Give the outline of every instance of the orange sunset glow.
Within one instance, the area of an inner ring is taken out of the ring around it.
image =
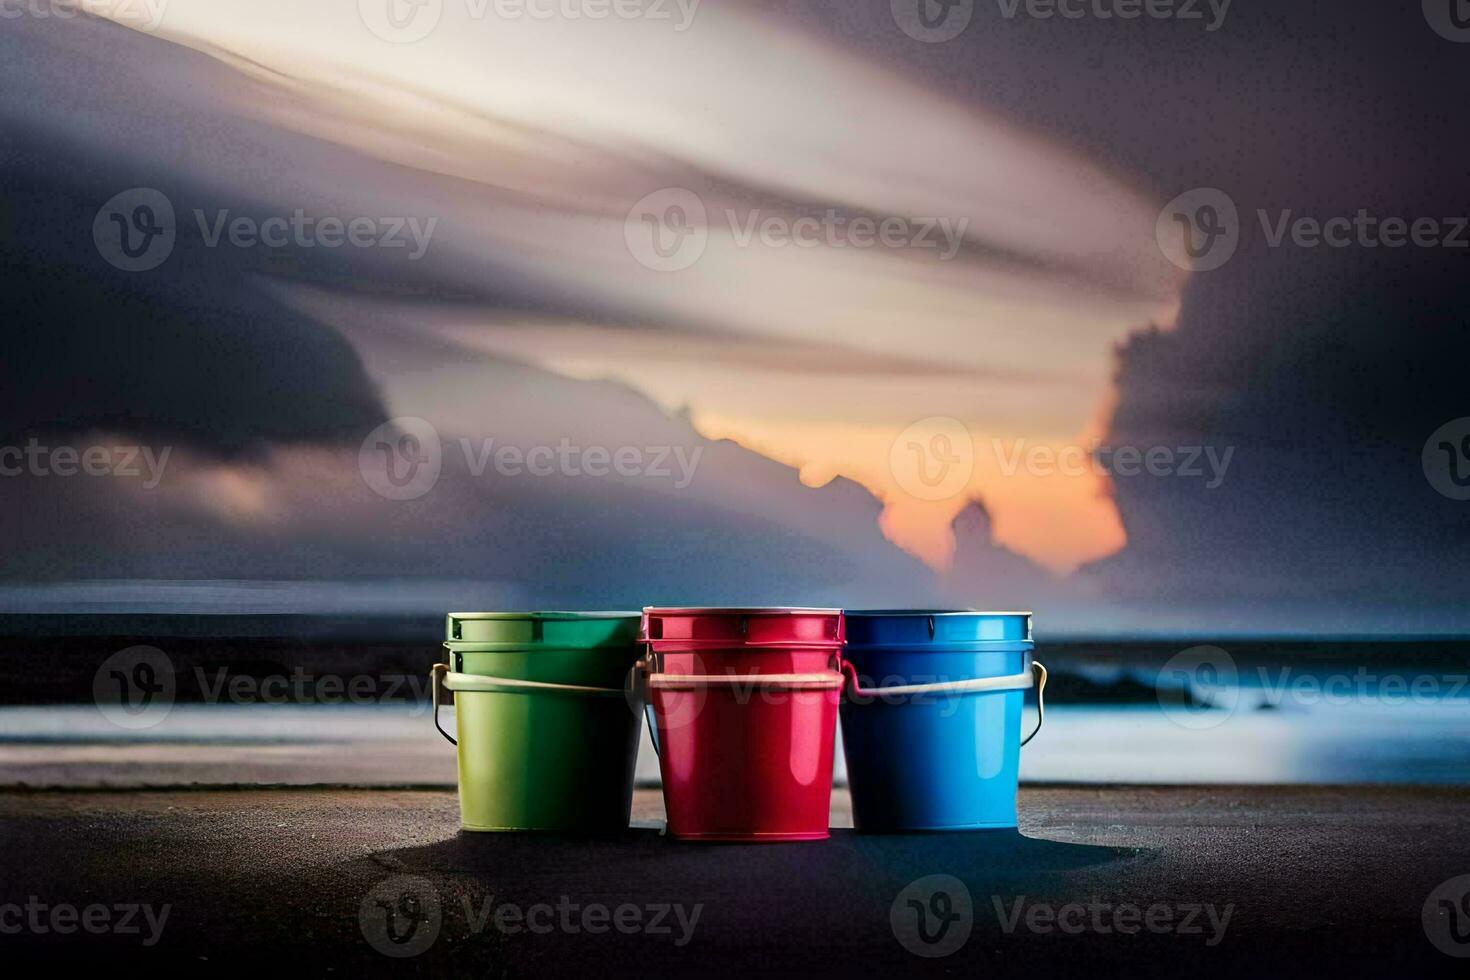
[[[623,384],[707,438],[723,439],[797,469],[809,488],[847,477],[882,501],[882,535],[939,571],[956,559],[951,521],[973,500],[987,509],[993,542],[1062,575],[1126,543],[1105,475],[1029,466],[1018,452],[1086,453],[1110,396],[1114,345],[1147,324],[1171,324],[1185,277],[1155,241],[1159,204],[1123,175],[993,112],[938,97],[910,79],[801,30],[776,30],[735,6],[710,7],[687,33],[630,22],[486,22],[446,4],[442,29],[384,59],[382,39],[335,23],[356,13],[274,0],[173,3],[158,33],[240,73],[243,84],[232,111],[267,126],[347,150],[361,163],[352,180],[307,170],[289,174],[293,195],[340,197],[343,212],[435,215],[436,292],[477,298],[446,302],[412,293],[366,298],[282,279],[267,286],[285,304],[335,328],[355,347],[393,415],[431,418],[448,433],[507,436],[508,415],[485,378],[508,361],[581,381]],[[958,419],[938,443],[956,467],[938,493],[895,472],[894,440],[928,418]],[[667,198],[698,214],[687,263],[662,268],[638,240]],[[901,228],[946,230],[876,243],[845,239],[850,219],[886,215]],[[802,242],[749,230],[790,227],[815,215],[834,216],[836,232]],[[267,9],[313,26],[311,58],[266,15]],[[218,171],[209,180],[248,194],[256,175]],[[756,59],[767,66],[755,75],[708,69]],[[401,352],[418,344],[424,370],[404,371]],[[890,120],[881,132],[850,123],[873,113]]]
[[[1018,454],[1017,441],[988,437],[978,426],[971,426],[974,468],[961,490],[939,501],[919,500],[903,487],[888,463],[891,447],[903,428],[896,426],[831,426],[788,424],[696,414],[693,420],[699,431],[712,438],[726,438],[800,469],[803,482],[816,487],[839,475],[860,483],[885,504],[880,526],[887,538],[940,571],[950,567],[955,544],[949,523],[970,500],[979,500],[990,513],[994,541],[1058,573],[1068,573],[1083,563],[1106,556],[1121,548],[1127,540],[1103,478],[1092,472],[1032,472],[1024,462],[1011,467]],[[1090,443],[1084,440],[1021,441],[1022,453],[1040,449],[1058,454],[1087,447]]]

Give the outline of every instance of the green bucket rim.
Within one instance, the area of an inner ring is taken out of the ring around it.
[[[478,653],[524,653],[532,651],[539,653],[567,652],[571,653],[598,650],[618,651],[643,645],[643,641],[635,638],[626,642],[609,642],[594,646],[575,646],[562,643],[544,643],[478,641],[443,641],[442,647],[446,652],[463,654]]]
[[[451,612],[446,615],[446,646],[470,653],[465,644],[472,644],[480,648],[477,652],[513,651],[531,648],[580,650],[607,647],[621,648],[637,643],[642,614],[629,611],[535,611],[523,612],[496,611],[492,612]]]

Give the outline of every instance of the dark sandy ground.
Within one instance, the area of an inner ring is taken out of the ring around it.
[[[749,972],[879,974],[921,972],[993,976],[1309,976],[1464,975],[1468,962],[1440,950],[1470,954],[1470,936],[1457,945],[1445,910],[1421,918],[1432,892],[1449,879],[1470,873],[1470,790],[1390,787],[1128,788],[1027,787],[1022,790],[1022,832],[871,837],[838,830],[828,842],[778,845],[686,845],[661,837],[658,791],[638,791],[635,830],[611,840],[461,834],[451,791],[318,788],[0,792],[0,954],[8,966],[82,964],[132,970],[337,974],[397,972],[445,976],[524,976],[566,973],[660,976]],[[837,794],[833,822],[844,823],[845,794]]]

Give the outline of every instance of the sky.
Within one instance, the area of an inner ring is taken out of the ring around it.
[[[1420,458],[1436,429],[1465,415],[1464,249],[1306,244],[1271,232],[1301,217],[1435,218],[1443,236],[1466,211],[1462,105],[1470,53],[1433,9],[1336,8],[1329,22],[1310,3],[1206,9],[1205,20],[1136,18],[1006,16],[1006,4],[958,4],[937,28],[904,3],[633,3],[622,18],[573,2],[548,15],[466,0],[173,0],[96,6],[97,17],[12,17],[3,32],[5,273],[22,312],[1,421],[7,443],[145,444],[172,451],[161,479],[17,477],[0,482],[11,502],[9,578],[28,602],[37,583],[439,578],[483,601],[586,604],[652,595],[779,601],[776,595],[1039,608],[1113,628],[1156,614],[1175,626],[1433,629],[1455,620],[1468,506],[1436,490]],[[411,500],[374,485],[370,441],[396,445],[407,430],[438,444],[435,484]],[[485,459],[561,443],[638,451],[626,474],[527,474]],[[360,223],[363,245],[326,245],[315,230],[267,243],[297,215]],[[1225,214],[1227,247],[1190,258],[1179,218]],[[120,228],[141,235],[161,196],[173,219],[140,261],[121,252]]]

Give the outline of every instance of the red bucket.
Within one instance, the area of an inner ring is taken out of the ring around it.
[[[643,615],[643,633],[648,646],[645,675],[660,763],[670,836],[685,840],[732,841],[816,840],[828,837],[835,723],[843,677],[836,667],[844,640],[841,610],[780,608],[706,609],[647,608]]]

